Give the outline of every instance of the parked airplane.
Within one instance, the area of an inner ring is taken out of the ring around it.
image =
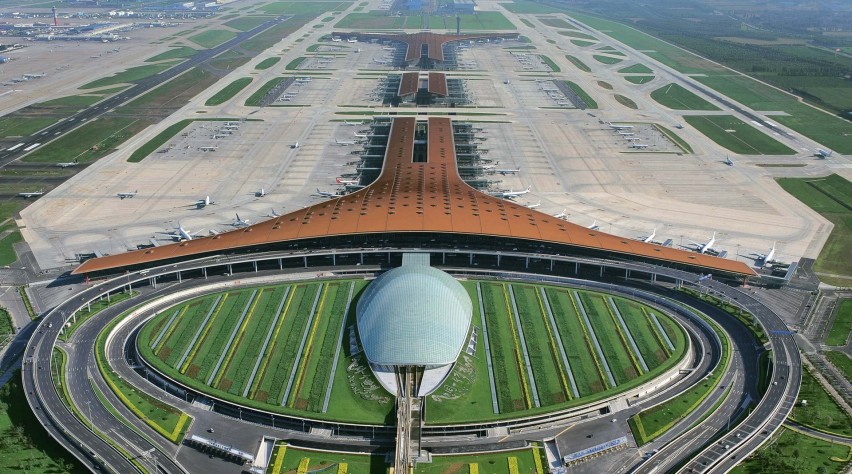
[[[350,146],[355,145],[356,142],[351,140],[343,140],[335,139],[335,143],[338,145],[343,146]]]
[[[553,215],[553,217],[560,219],[566,219],[567,217],[567,208],[565,208],[565,209],[557,214]]]
[[[317,187],[315,195],[313,196],[326,197],[330,197],[328,198],[337,197],[336,193],[322,191],[318,188]]]
[[[172,239],[180,241],[188,240],[192,240],[197,237],[203,231],[200,231],[193,233],[186,229],[178,222],[178,226],[171,231],[157,232],[159,234],[163,234],[171,236]]]
[[[734,166],[734,162],[727,156],[726,155],[726,159],[723,163],[729,166]]]
[[[528,203],[524,206],[530,209],[534,209],[541,206],[541,200],[540,200],[536,203]]]
[[[255,192],[255,197],[263,197],[267,194],[264,188],[259,189],[261,190]]]
[[[683,129],[685,127],[680,123],[679,123],[675,125],[675,128],[679,129]]]
[[[600,226],[599,227],[596,223],[596,220],[594,220],[592,224],[590,226],[586,227],[591,230],[599,230]]]
[[[337,178],[336,179],[336,184],[343,185],[358,185],[360,180],[356,179],[349,180],[339,177]]]
[[[280,217],[282,215],[271,209],[271,213],[266,216],[272,218]]]
[[[342,40],[341,38],[332,36],[331,39],[331,41],[336,42],[341,42]]]
[[[232,224],[232,226],[237,227],[241,227],[248,226],[250,222],[249,220],[245,220],[240,218],[239,214],[234,214],[237,216]]]
[[[716,233],[715,231],[712,236],[706,243],[702,244],[692,241],[689,242],[696,246],[695,251],[704,254],[710,252],[711,254],[714,253],[712,248],[716,241],[715,237]]]
[[[218,146],[201,146],[203,147],[199,147],[199,150],[204,152],[209,151],[216,151],[218,148]]]
[[[649,146],[648,144],[638,143],[633,143],[629,146],[632,148],[639,149],[643,149],[648,147]]]
[[[352,122],[348,121],[344,121],[344,124],[349,126],[362,125],[363,123],[363,121],[354,121]]]
[[[493,196],[508,199],[512,199],[519,196],[529,193],[531,189],[531,186],[527,186],[529,187],[524,190],[520,191],[514,191],[510,190],[506,191],[500,191],[489,193]]]
[[[507,169],[499,169],[493,170],[497,173],[499,173],[502,175],[513,174],[519,173],[520,169],[521,168],[511,169]]]
[[[369,134],[363,134],[356,132],[354,132],[354,136],[356,137],[363,138],[369,138]]]
[[[64,168],[73,167],[79,164],[78,160],[76,159],[72,162],[61,162],[56,164],[57,167]]]
[[[647,236],[643,237],[641,237],[638,239],[645,243],[652,243],[656,235],[656,228],[654,228],[651,234]]]
[[[27,199],[31,197],[36,197],[44,195],[45,193],[42,188],[38,191],[30,192],[21,192],[16,195],[25,199]]]
[[[632,129],[635,127],[631,125],[614,124],[610,123],[608,124],[612,129],[617,130],[627,130]]]
[[[351,37],[347,39],[348,44],[349,43],[356,43],[358,42],[357,38],[353,37]]]
[[[833,152],[831,151],[820,148],[818,148],[816,153],[815,154],[818,158],[823,159],[827,158],[831,156]]]
[[[209,205],[216,204],[210,199],[209,195],[204,198],[205,199],[200,199],[196,201],[194,205],[197,209],[201,209]]]
[[[775,262],[776,244],[774,241],[772,246],[767,254],[757,254],[757,259],[758,265],[763,266],[767,264]]]
[[[117,193],[117,196],[122,199],[135,197],[138,193],[138,190],[136,190],[132,192],[121,192]]]
[[[295,143],[290,145],[291,150],[292,149],[296,149],[300,147],[300,143],[299,142],[295,142]]]

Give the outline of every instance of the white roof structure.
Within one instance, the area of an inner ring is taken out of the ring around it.
[[[368,361],[375,366],[417,366],[436,367],[455,363],[467,341],[472,317],[472,303],[469,296],[461,284],[448,274],[410,258],[404,264],[381,275],[367,288],[357,304],[356,312],[359,335]]]

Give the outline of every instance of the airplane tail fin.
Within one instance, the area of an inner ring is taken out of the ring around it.
[[[531,185],[528,185],[528,187],[526,189],[527,192],[530,192],[531,188]]]

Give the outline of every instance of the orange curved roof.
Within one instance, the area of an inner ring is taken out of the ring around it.
[[[422,46],[427,44],[427,55],[429,59],[439,62],[444,62],[443,45],[449,42],[456,41],[481,39],[518,38],[518,33],[508,34],[489,33],[475,34],[463,34],[459,35],[449,34],[440,34],[428,32],[405,34],[365,33],[353,33],[333,32],[332,36],[341,38],[356,37],[362,40],[368,41],[372,39],[396,41],[407,43],[406,62],[420,60]]]
[[[681,264],[743,275],[754,275],[753,270],[744,263],[627,239],[592,230],[481,192],[467,185],[460,177],[457,171],[451,119],[431,116],[428,120],[426,162],[413,162],[416,117],[400,117],[393,120],[381,174],[371,185],[350,194],[325,201],[248,227],[209,237],[88,260],[72,272],[76,274],[124,267],[266,244],[318,237],[391,232],[424,232],[472,234],[558,243]]]

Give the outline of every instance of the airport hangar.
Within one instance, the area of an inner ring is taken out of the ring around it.
[[[474,249],[482,265],[530,267],[530,257],[513,257],[512,253],[541,255],[554,274],[578,274],[580,263],[567,265],[549,257],[576,256],[592,262],[612,259],[650,264],[648,273],[653,278],[653,265],[715,275],[719,279],[735,282],[743,281],[756,273],[746,264],[694,252],[670,248],[610,235],[565,221],[501,198],[480,192],[464,182],[457,172],[452,119],[433,116],[422,122],[413,117],[397,117],[392,120],[383,166],[377,179],[360,190],[294,211],[247,227],[208,237],[87,260],[71,273],[90,277],[133,271],[193,259],[231,254],[278,252],[300,252],[297,259],[289,259],[288,265],[308,266],[308,259],[330,257],[313,257],[304,250],[335,249],[341,258],[351,250],[364,258],[364,251],[388,256],[387,265],[393,264],[390,249],[435,249],[443,264],[457,254],[465,254],[469,264],[474,265]],[[264,262],[260,255],[258,263],[282,266],[286,263],[279,255]],[[329,263],[337,265],[337,255],[331,254]],[[606,264],[598,264],[602,276]]]

